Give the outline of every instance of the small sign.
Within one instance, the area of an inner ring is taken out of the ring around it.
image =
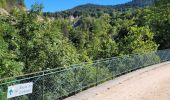
[[[18,84],[18,85],[9,86],[8,89],[7,98],[11,98],[19,96],[28,94],[32,93],[33,87],[33,82],[29,82],[31,83]]]

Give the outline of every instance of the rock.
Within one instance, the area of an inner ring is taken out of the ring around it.
[[[9,15],[9,14],[5,9],[1,8],[0,9],[0,15]]]
[[[41,16],[37,16],[37,20],[40,22],[44,21],[43,17]]]
[[[154,0],[134,0],[132,1],[134,6],[135,5],[136,5],[141,7],[151,5],[156,1]]]

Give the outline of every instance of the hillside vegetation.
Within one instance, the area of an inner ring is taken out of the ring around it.
[[[102,15],[104,13],[106,13],[112,15],[115,10],[120,11],[126,11],[130,9],[135,9],[148,6],[154,4],[153,0],[134,0],[123,4],[115,5],[105,5],[89,4],[81,5],[65,11],[57,12],[53,13],[49,12],[45,12],[44,15],[49,17],[60,18],[67,18],[71,16],[76,17],[83,16],[87,16],[98,17]]]
[[[169,2],[165,0],[161,0],[161,1],[152,6],[146,8],[129,10],[124,12],[114,10],[111,15],[105,13],[101,13],[100,17],[87,16],[83,16],[79,18],[72,20],[65,18],[61,18],[53,20],[42,16],[42,5],[35,4],[32,9],[28,12],[23,11],[20,9],[15,9],[11,12],[11,16],[0,16],[0,78],[19,75],[21,74],[28,73],[66,66],[82,62],[92,62],[93,60],[102,59],[122,55],[136,53],[143,53],[155,51],[159,48],[160,49],[165,49],[170,48],[170,36],[168,35],[170,31],[170,11]]]
[[[1,8],[5,9],[9,11],[14,7],[17,6],[15,7],[19,7],[24,6],[24,0],[0,0],[0,8]]]

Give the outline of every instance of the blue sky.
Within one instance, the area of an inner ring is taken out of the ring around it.
[[[50,12],[61,11],[69,9],[79,5],[90,3],[104,5],[112,5],[124,3],[132,0],[25,0],[26,5],[29,10],[31,6],[31,5],[35,3],[35,2],[42,3],[44,7],[43,11],[47,12],[48,11]]]

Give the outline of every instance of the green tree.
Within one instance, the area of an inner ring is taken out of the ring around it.
[[[151,30],[147,27],[142,27],[133,26],[133,27],[128,28],[130,29],[126,29],[128,30],[126,34],[123,38],[120,39],[119,44],[119,51],[121,54],[125,54],[140,53],[144,53],[149,52],[156,51],[158,46],[156,44],[153,40],[154,33],[150,31]]]
[[[0,30],[0,45],[1,43],[0,48],[0,78],[10,77],[15,76],[22,74],[23,66],[24,66],[22,62],[19,61],[18,54],[20,53],[18,49],[19,49],[19,46],[16,41],[18,40],[17,38],[17,34],[14,28],[14,27],[11,26],[8,22],[9,18],[4,18],[6,17],[2,16],[0,18],[0,25],[1,23]]]

